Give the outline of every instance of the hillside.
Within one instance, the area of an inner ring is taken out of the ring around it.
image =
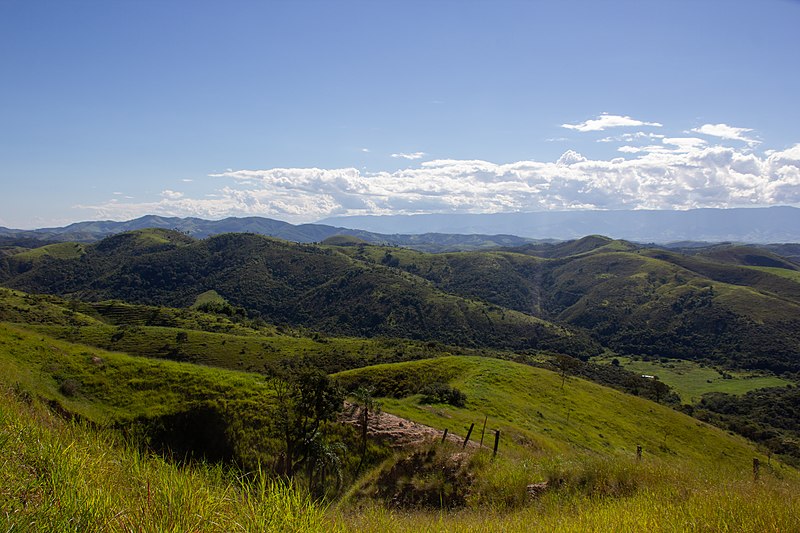
[[[771,464],[747,442],[659,405],[574,378],[565,380],[553,373],[505,361],[460,357],[378,366],[341,373],[338,377],[348,388],[366,382],[393,389],[445,381],[466,393],[466,407],[421,403],[419,394],[383,398],[385,410],[462,435],[464,426],[489,416],[488,428],[502,431],[497,461],[490,461],[490,451],[441,445],[400,451],[360,478],[335,508],[312,502],[298,485],[289,490],[260,469],[245,476],[236,469],[203,461],[175,462],[174,455],[143,454],[117,432],[137,427],[150,432],[193,416],[190,427],[200,430],[189,448],[210,460],[226,449],[258,451],[267,464],[275,451],[262,415],[275,402],[271,386],[256,376],[133,357],[74,345],[1,324],[0,448],[9,467],[1,471],[0,503],[5,510],[0,525],[12,529],[24,523],[42,529],[128,530],[132,527],[225,531],[231,529],[329,531],[412,531],[445,523],[461,531],[528,531],[534,519],[542,530],[599,528],[610,520],[632,526],[645,521],[664,525],[666,511],[670,528],[715,524],[746,531],[796,528],[797,472],[773,460]],[[406,485],[392,473],[410,461],[420,464]],[[63,417],[78,416],[87,423],[68,425],[44,406],[49,403]],[[759,457],[764,465],[759,481],[752,481],[751,457]],[[545,491],[531,500],[526,486],[538,482]],[[456,514],[434,510],[444,503],[463,508]],[[265,427],[267,434],[240,432],[244,428]],[[635,444],[643,445],[642,462],[635,461]],[[397,494],[394,505],[381,499],[381,494]],[[402,501],[425,503],[409,511]],[[169,450],[183,442],[171,439]],[[157,425],[142,424],[147,419],[159,421]],[[426,502],[436,498],[431,512]]]
[[[634,457],[637,445],[642,445],[648,455],[670,461],[687,461],[696,465],[746,468],[751,462],[754,451],[751,444],[740,438],[733,438],[723,431],[654,402],[624,394],[578,378],[570,378],[562,385],[562,377],[553,372],[508,361],[476,357],[445,357],[427,360],[373,366],[341,372],[335,376],[346,388],[353,390],[361,386],[373,386],[375,395],[382,398],[385,410],[440,429],[461,432],[473,422],[482,424],[484,415],[490,417],[487,427],[501,430],[503,448],[506,454],[519,455],[531,454],[544,455],[594,452],[613,456]],[[460,389],[466,396],[466,405],[460,408],[438,402],[432,406],[420,402],[420,390],[437,383],[444,383]]]
[[[583,334],[526,314],[440,290],[424,279],[381,264],[369,264],[349,257],[339,251],[350,247],[323,247],[291,243],[249,234],[228,234],[197,241],[180,234],[163,230],[144,230],[115,236],[85,247],[85,253],[78,258],[61,258],[44,255],[34,262],[18,260],[13,256],[5,258],[6,286],[32,292],[43,292],[91,301],[119,299],[136,303],[182,307],[191,305],[200,294],[214,290],[230,303],[272,323],[307,327],[339,335],[403,337],[469,346],[488,346],[521,349],[539,348],[578,354],[597,353],[598,347]]]
[[[382,264],[425,278],[440,289],[588,331],[597,341],[617,352],[712,361],[733,367],[770,369],[779,372],[800,370],[800,336],[800,279],[796,264],[759,247],[728,246],[694,249],[689,254],[639,246],[598,236],[554,244],[532,245],[500,251],[427,254],[401,248],[355,247],[342,251],[368,264]]]
[[[583,357],[599,354],[600,345],[623,355],[646,355],[701,360],[735,368],[768,369],[779,373],[800,371],[800,266],[760,247],[727,245],[690,249],[684,253],[660,248],[650,248],[594,235],[577,240],[496,250],[431,254],[398,247],[376,246],[338,237],[325,245],[297,244],[250,234],[226,234],[198,240],[167,230],[142,230],[113,236],[93,245],[46,247],[0,258],[0,278],[6,286],[91,301],[118,299],[141,304],[187,307],[210,291],[251,317],[260,317],[270,323],[309,328],[338,336],[407,338],[470,347],[487,347],[518,350],[547,350]]]

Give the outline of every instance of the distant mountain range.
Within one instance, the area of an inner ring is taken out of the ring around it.
[[[338,217],[325,219],[319,223],[382,233],[393,233],[401,229],[406,233],[430,232],[468,234],[510,234],[526,238],[568,240],[592,234],[608,235],[614,238],[644,243],[669,243],[680,241],[763,243],[800,242],[800,209],[792,207],[771,207],[767,208],[699,209],[683,211],[648,210],[626,211],[556,211],[525,213],[474,214],[442,214]]]
[[[125,222],[105,221],[91,221],[75,223],[62,227],[27,230],[0,228],[0,242],[6,245],[14,245],[16,240],[28,241],[32,239],[43,243],[72,241],[90,243],[118,233],[148,228],[170,229],[198,238],[227,233],[253,233],[301,243],[321,242],[336,236],[351,236],[370,244],[388,244],[435,252],[522,246],[526,244],[576,239],[588,235],[599,234],[641,243],[669,244],[673,247],[690,247],[698,243],[736,242],[741,243],[800,243],[800,209],[792,207],[771,207],[767,208],[701,209],[682,211],[563,211],[527,213],[361,216],[328,218],[319,223],[298,225],[263,217],[232,217],[220,220],[210,220],[149,215]]]
[[[508,235],[459,235],[430,233],[386,235],[368,231],[317,224],[306,224],[296,225],[281,221],[262,217],[228,218],[214,221],[191,217],[183,218],[148,215],[132,220],[123,222],[107,221],[91,221],[75,223],[62,227],[22,230],[0,227],[0,238],[8,245],[19,241],[66,242],[92,243],[115,234],[148,228],[168,229],[180,232],[195,238],[202,238],[227,233],[251,233],[274,237],[294,242],[303,243],[321,242],[330,238],[343,235],[351,236],[371,244],[389,244],[414,248],[425,251],[440,251],[477,249],[526,245],[535,240]]]

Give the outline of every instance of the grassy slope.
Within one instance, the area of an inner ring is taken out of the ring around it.
[[[222,315],[204,313],[193,310],[135,305],[118,302],[101,302],[90,304],[68,301],[53,296],[28,294],[0,288],[0,321],[11,322],[62,340],[135,355],[183,361],[236,370],[264,373],[282,361],[304,359],[329,372],[379,363],[418,359],[443,355],[477,353],[473,350],[434,343],[396,339],[371,339],[323,336],[316,333],[276,327],[262,323],[236,322]]]
[[[68,411],[100,423],[129,420],[138,416],[153,416],[177,411],[196,401],[212,400],[223,397],[243,405],[267,404],[271,395],[262,377],[190,364],[141,358],[61,341],[16,326],[0,323],[0,374],[5,382],[47,400],[54,400]],[[63,387],[68,380],[74,387]]]
[[[800,498],[795,482],[765,476],[759,482],[706,469],[680,470],[649,461],[642,465],[620,466],[618,474],[635,478],[642,488],[624,497],[596,497],[562,491],[548,492],[536,502],[509,509],[496,503],[453,513],[414,511],[392,511],[378,507],[336,509],[328,512],[282,484],[256,477],[251,483],[221,468],[201,464],[179,465],[142,453],[118,442],[113,435],[78,425],[68,425],[45,410],[19,401],[4,388],[0,388],[0,455],[3,459],[0,475],[0,529],[9,530],[70,531],[370,531],[608,531],[611,526],[620,531],[794,531],[800,526],[796,511]],[[491,464],[483,474],[512,482],[519,480],[519,465],[511,470],[501,461]],[[553,468],[574,468],[590,475],[602,474],[602,463],[556,464]]]
[[[576,378],[568,378],[562,390],[561,377],[551,372],[506,361],[469,357],[449,357],[437,359],[377,366],[343,372],[337,375],[342,382],[351,386],[360,383],[376,386],[379,392],[406,382],[410,391],[419,383],[445,381],[465,392],[468,398],[466,409],[443,405],[426,406],[418,404],[419,396],[385,399],[384,407],[387,411],[442,429],[447,428],[462,435],[470,423],[476,423],[479,431],[484,415],[489,417],[488,428],[499,428],[503,436],[501,448],[505,453],[542,455],[594,452],[619,457],[633,457],[637,445],[642,445],[647,455],[679,463],[712,466],[746,470],[757,452],[750,443],[666,407]]]
[[[15,260],[21,261],[34,262],[45,257],[50,257],[60,259],[75,259],[81,257],[85,252],[85,245],[80,243],[68,242],[47,245],[21,252],[15,255]]]
[[[563,489],[547,494],[536,506],[487,500],[460,514],[391,513],[373,508],[356,514],[348,506],[329,514],[324,527],[356,531],[419,530],[530,530],[532,519],[543,530],[599,530],[610,523],[671,525],[669,529],[705,529],[712,524],[752,531],[767,528],[786,530],[797,525],[794,471],[776,467],[784,482],[767,473],[761,485],[747,481],[749,461],[757,453],[746,442],[655,404],[576,379],[568,379],[563,390],[559,375],[514,363],[475,357],[448,357],[431,360],[380,366],[341,373],[341,380],[351,383],[362,378],[371,383],[414,386],[422,381],[448,381],[468,393],[467,410],[438,405],[422,408],[411,398],[386,401],[386,409],[440,427],[462,427],[488,413],[491,427],[502,429],[501,458],[481,470],[487,484],[506,487],[518,502],[526,483],[547,477],[550,471],[574,480]],[[63,423],[30,415],[26,406],[8,404],[6,394],[0,400],[0,448],[11,446],[13,453],[6,453],[0,495],[8,514],[0,516],[0,523],[8,527],[26,523],[44,529],[123,530],[130,528],[228,530],[236,528],[270,530],[319,530],[324,524],[320,510],[281,486],[243,484],[222,469],[197,466],[181,468],[140,454],[95,431],[63,427]],[[256,376],[163,361],[155,361],[73,345],[10,325],[0,325],[0,373],[6,383],[57,401],[68,408],[97,421],[180,408],[185,401],[220,396],[256,409],[269,399],[262,380]],[[572,490],[587,477],[595,486],[627,480],[635,488],[625,497],[599,498]],[[58,385],[68,378],[80,383],[76,393],[65,397]],[[636,442],[645,446],[645,463],[639,467],[631,460]],[[673,510],[668,522],[657,522],[663,509]],[[665,446],[660,428],[668,429]],[[36,464],[50,465],[39,471]]]
[[[169,462],[157,456],[145,454],[120,442],[115,434],[79,425],[66,423],[35,403],[23,403],[0,383],[0,529],[10,531],[329,531],[333,528],[324,521],[323,509],[279,482],[256,477],[256,482],[250,483],[221,467],[198,463],[183,465]]]
[[[33,292],[44,291],[91,300],[122,299],[139,303],[188,307],[202,294],[213,290],[233,305],[259,313],[267,320],[305,326],[341,335],[407,337],[468,345],[522,348],[542,347],[579,353],[598,349],[586,336],[573,333],[535,317],[473,299],[444,292],[420,277],[381,265],[356,260],[338,251],[344,248],[300,245],[253,235],[228,233],[198,242],[169,232],[144,230],[115,236],[88,247],[80,260],[49,260],[25,269],[14,262],[14,256],[8,259],[11,272],[18,272],[6,282],[11,286]]]
[[[636,360],[626,357],[616,357],[623,367],[638,374],[644,374],[656,376],[662,381],[674,389],[679,395],[683,403],[696,403],[704,393],[719,392],[740,395],[752,390],[770,387],[781,387],[793,383],[775,376],[763,375],[750,372],[725,372],[725,376],[717,369],[689,361],[678,360],[660,361],[652,361]]]

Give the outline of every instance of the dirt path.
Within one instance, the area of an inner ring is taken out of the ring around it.
[[[443,431],[384,412],[378,416],[370,415],[368,423],[368,435],[386,441],[393,447],[399,448],[429,442],[433,440],[441,440]],[[360,427],[360,422],[358,418],[360,410],[350,403],[345,401],[345,407],[339,420],[345,423]],[[462,445],[464,437],[448,433],[447,441]],[[479,444],[470,440],[468,447],[477,448]]]

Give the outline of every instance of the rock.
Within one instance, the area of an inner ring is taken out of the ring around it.
[[[537,498],[543,494],[548,488],[548,482],[544,481],[539,483],[529,484],[526,489],[528,495],[532,498]]]

